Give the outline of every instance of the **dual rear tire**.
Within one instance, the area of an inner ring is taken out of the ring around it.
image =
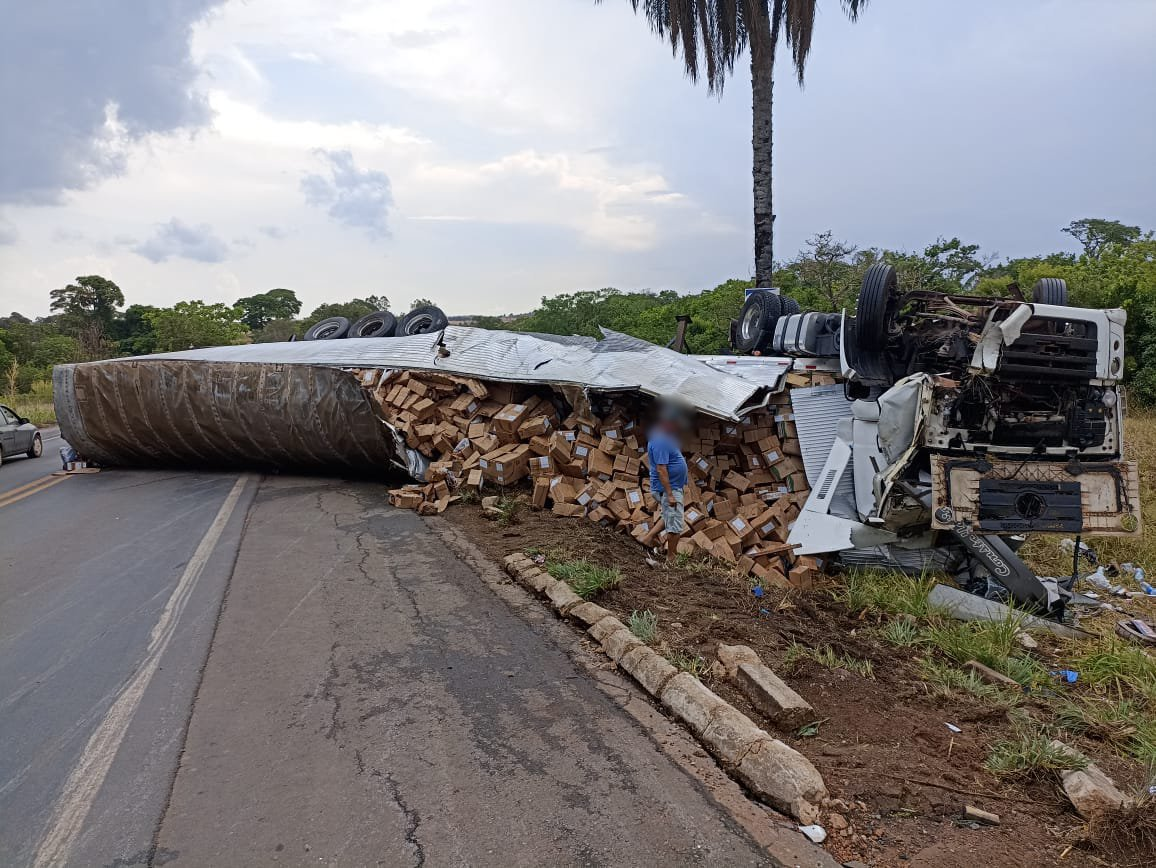
[[[423,305],[413,309],[399,320],[395,315],[388,311],[377,311],[362,317],[352,324],[347,317],[331,317],[320,321],[308,329],[303,336],[303,340],[331,340],[347,338],[385,338],[397,336],[410,336],[439,331],[448,327],[448,319],[440,308],[430,305]]]

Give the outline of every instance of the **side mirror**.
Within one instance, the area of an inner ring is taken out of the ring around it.
[[[28,418],[24,417],[18,417],[17,422],[22,425],[24,424],[28,424],[30,420]]]

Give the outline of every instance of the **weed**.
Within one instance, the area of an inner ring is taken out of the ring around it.
[[[1054,741],[1046,731],[1033,724],[1021,722],[1013,737],[999,740],[992,745],[984,767],[997,776],[1029,780],[1042,780],[1053,777],[1059,772],[1070,769],[1081,770],[1087,767],[1088,760],[1072,750]]]
[[[1124,699],[1127,690],[1131,689],[1150,702],[1156,702],[1156,659],[1152,658],[1140,647],[1127,644],[1115,638],[1107,638],[1071,659],[1071,668],[1076,669],[1086,682],[1113,691],[1120,699]]]
[[[461,503],[466,504],[477,504],[480,500],[480,494],[477,488],[465,488],[460,489]]]
[[[929,576],[916,579],[899,572],[893,572],[863,570],[849,573],[843,586],[833,591],[834,597],[854,612],[868,611],[895,614],[909,614],[924,620],[933,613],[926,597],[935,583]]]
[[[619,569],[599,566],[583,559],[578,560],[554,562],[547,561],[547,572],[552,576],[569,584],[576,594],[584,599],[589,599],[601,592],[617,585],[622,579]]]
[[[1015,651],[1019,647],[1015,636],[1021,629],[1022,617],[1013,614],[1001,621],[958,622],[938,619],[929,626],[928,635],[930,643],[947,656],[959,663],[976,660],[1012,678],[1021,684],[1027,685],[1047,679],[1047,670],[1031,657]]]
[[[903,647],[910,647],[927,641],[923,632],[917,624],[910,620],[901,618],[891,621],[878,631],[880,638],[891,644]]]
[[[1156,854],[1156,796],[1145,792],[1127,806],[1112,810],[1102,811],[1094,815],[1088,823],[1087,836],[1093,842],[1121,853],[1140,854]]]
[[[699,655],[695,655],[684,650],[680,650],[668,654],[666,659],[677,669],[683,672],[687,672],[701,679],[707,674],[709,668],[705,658]]]
[[[705,557],[690,555],[684,552],[676,553],[674,565],[694,575],[704,575],[714,573],[718,568],[718,564],[710,559]]]
[[[784,667],[793,669],[801,660],[808,659],[828,669],[843,669],[854,673],[868,679],[874,679],[873,667],[871,661],[858,659],[837,652],[829,645],[823,645],[813,649],[795,642],[788,647],[784,662]]]
[[[635,610],[631,614],[629,620],[629,629],[635,636],[644,642],[649,643],[655,639],[657,632],[658,616],[649,610],[639,611]]]
[[[933,659],[922,659],[919,665],[920,677],[926,682],[926,686],[933,695],[953,698],[962,693],[984,704],[998,707],[1009,708],[1019,703],[1022,696],[983,681],[972,673],[961,670],[952,665]]]
[[[497,524],[502,527],[507,527],[517,523],[520,514],[524,506],[522,499],[518,497],[504,496],[497,501],[496,508],[498,511]]]

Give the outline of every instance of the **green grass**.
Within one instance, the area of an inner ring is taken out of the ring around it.
[[[956,698],[962,695],[981,703],[995,707],[1010,708],[1022,701],[1022,696],[1010,690],[985,682],[972,673],[959,669],[954,664],[926,658],[920,661],[919,668],[920,676],[924,681],[929,692],[935,695],[950,698]]]
[[[506,527],[516,524],[524,506],[524,501],[519,497],[504,496],[497,501],[496,508],[498,511],[497,524],[502,527]]]
[[[959,663],[975,660],[1012,678],[1022,685],[1026,686],[1047,681],[1049,676],[1046,668],[1023,650],[1015,637],[1022,627],[1022,619],[1014,614],[1003,621],[984,621],[962,622],[937,619],[930,624],[927,633],[929,643],[946,656]]]
[[[1044,730],[1028,722],[1021,722],[1014,737],[999,740],[992,745],[984,767],[997,776],[1022,780],[1043,780],[1054,778],[1059,772],[1070,769],[1081,770],[1087,767],[1089,761],[1070,749],[1054,743],[1050,735]]]
[[[934,613],[928,602],[928,594],[935,583],[932,577],[916,578],[899,573],[870,570],[862,570],[849,573],[844,584],[832,592],[835,597],[854,613],[865,611],[880,612],[892,614],[908,614],[924,620]]]
[[[1108,637],[1095,644],[1090,644],[1072,658],[1070,667],[1078,671],[1082,679],[1122,699],[1126,698],[1129,693],[1134,693],[1149,703],[1156,703],[1156,660],[1140,647],[1132,645],[1113,637]]]
[[[667,655],[666,659],[679,671],[687,672],[701,679],[708,673],[709,667],[704,657],[682,650],[678,650]]]
[[[649,644],[657,637],[657,615],[649,610],[633,611],[629,619],[629,628],[636,637]]]
[[[874,679],[873,667],[871,661],[854,658],[837,652],[829,645],[824,645],[814,648],[792,642],[784,659],[784,666],[789,669],[795,667],[803,660],[810,660],[828,669],[843,669],[854,673],[868,679]]]
[[[924,632],[915,621],[899,618],[888,623],[877,631],[880,638],[890,644],[902,647],[911,647],[926,642],[927,638]]]
[[[576,594],[584,599],[590,599],[599,593],[615,586],[621,581],[622,577],[619,569],[604,567],[590,562],[584,559],[552,562],[548,559],[546,569],[551,576],[569,584]]]

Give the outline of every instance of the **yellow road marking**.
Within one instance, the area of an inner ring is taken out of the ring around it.
[[[26,498],[39,493],[71,477],[68,476],[49,476],[42,479],[26,485],[0,496],[0,508],[8,506]]]

